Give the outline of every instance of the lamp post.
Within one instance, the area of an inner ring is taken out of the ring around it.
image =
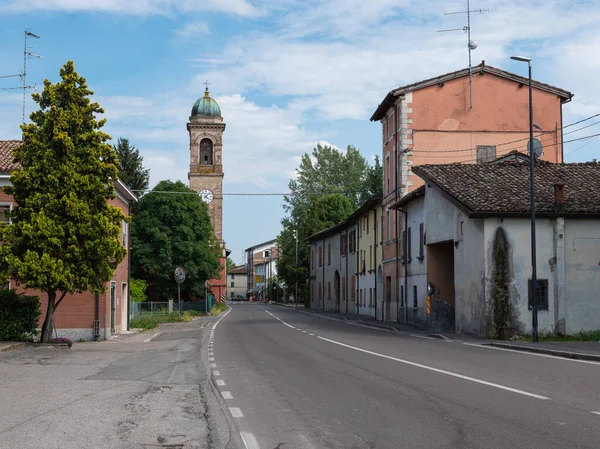
[[[532,323],[532,342],[538,342],[538,306],[536,260],[536,244],[535,221],[535,200],[534,195],[535,191],[534,182],[535,153],[534,149],[533,124],[532,89],[532,71],[531,58],[522,56],[512,56],[511,59],[516,61],[528,63],[529,73],[529,130],[530,138],[528,147],[530,155],[530,191],[531,227],[532,277],[531,281]]]
[[[295,252],[296,263],[295,270],[295,295],[294,299],[295,304],[295,308],[297,308],[298,296],[298,230],[297,228],[294,232],[295,238],[295,245],[296,243]]]

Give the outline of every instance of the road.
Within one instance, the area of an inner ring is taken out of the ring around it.
[[[251,304],[236,304],[211,333],[208,354],[213,383],[218,389],[248,449],[408,448],[412,449],[473,448],[595,448],[600,448],[600,364],[483,347],[477,341],[429,339],[361,327],[282,307]]]

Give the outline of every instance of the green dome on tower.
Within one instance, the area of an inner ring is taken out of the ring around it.
[[[191,116],[217,117],[221,117],[221,111],[219,106],[217,102],[209,96],[209,91],[207,86],[204,96],[196,101],[192,109]]]

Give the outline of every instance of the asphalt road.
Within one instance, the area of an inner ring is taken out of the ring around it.
[[[600,448],[600,364],[483,347],[475,341],[429,339],[365,328],[281,307],[252,304],[236,304],[211,333],[208,354],[212,379],[248,449],[405,448],[415,449],[460,448],[544,448]]]

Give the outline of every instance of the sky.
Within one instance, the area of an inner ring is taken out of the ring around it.
[[[44,79],[58,82],[60,66],[72,59],[79,74],[85,77],[97,100],[105,110],[106,130],[115,140],[126,136],[139,150],[150,173],[150,188],[163,179],[188,181],[189,139],[186,128],[193,103],[203,95],[205,79],[210,82],[210,94],[220,105],[226,126],[223,143],[224,185],[224,238],[235,262],[242,263],[245,248],[277,237],[283,215],[281,196],[238,196],[234,193],[284,193],[302,155],[321,141],[343,149],[354,144],[370,161],[381,152],[381,125],[368,120],[390,89],[468,66],[467,39],[463,31],[440,33],[436,30],[466,26],[466,15],[446,13],[466,10],[466,1],[352,0],[0,0],[0,76],[19,74],[23,69],[23,36],[26,29],[41,37],[29,40],[30,51],[43,57],[27,60],[27,83],[41,90]],[[600,112],[600,33],[600,3],[595,0],[471,0],[471,9],[488,10],[471,16],[471,30],[479,48],[472,52],[474,65],[481,62],[526,76],[527,65],[509,60],[510,55],[524,54],[533,58],[533,78],[575,93],[573,101],[564,106],[564,125]],[[19,139],[22,114],[22,90],[6,90],[21,85],[19,77],[0,80],[0,139]],[[600,138],[565,143],[565,160],[570,163],[600,158]],[[574,138],[600,133],[600,123],[569,135]],[[35,109],[28,89],[26,104],[26,117]]]

